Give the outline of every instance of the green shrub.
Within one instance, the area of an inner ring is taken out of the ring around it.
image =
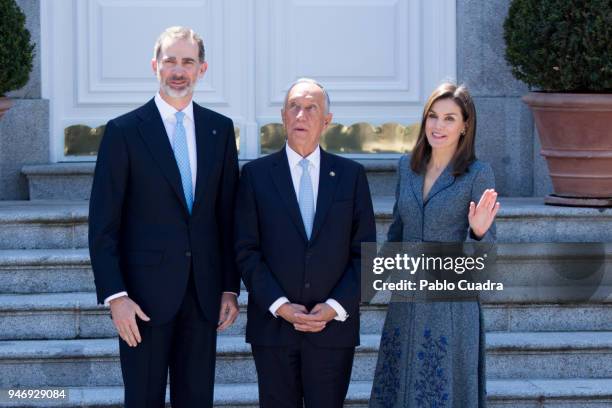
[[[0,0],[0,97],[7,92],[21,88],[27,83],[32,67],[32,61],[34,53],[34,47],[30,41],[30,33],[25,27],[25,16],[14,0]]]
[[[506,44],[506,59],[511,67],[513,75],[530,86],[544,91],[563,92],[583,92],[612,93],[612,0],[512,0],[504,26],[504,36]]]

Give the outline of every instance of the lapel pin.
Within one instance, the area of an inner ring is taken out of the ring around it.
[[[216,133],[216,129],[213,129],[212,132],[213,135],[216,135],[217,131]]]
[[[329,175],[332,177],[336,177],[334,176],[336,175],[334,171],[330,171]]]

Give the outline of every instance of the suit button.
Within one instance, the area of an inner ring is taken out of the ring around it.
[[[304,286],[307,290],[308,289],[310,288],[310,283],[305,283]]]
[[[186,251],[188,252],[185,252],[185,256],[187,257],[191,257],[192,255],[190,251]]]

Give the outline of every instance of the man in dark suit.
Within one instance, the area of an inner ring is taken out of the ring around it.
[[[207,69],[202,39],[192,30],[181,27],[172,27],[163,32],[156,43],[152,67],[160,82],[159,93],[144,106],[108,122],[99,150],[90,202],[89,247],[99,303],[110,304],[112,318],[120,336],[120,357],[124,383],[126,407],[164,407],[168,369],[170,373],[170,398],[173,407],[212,407],[215,365],[216,333],[232,324],[238,314],[239,275],[234,262],[233,213],[238,176],[237,156],[233,124],[230,119],[191,102],[194,88]]]
[[[360,268],[361,243],[375,241],[375,224],[370,194],[364,168],[356,162],[327,153],[319,147],[320,136],[330,123],[329,99],[324,88],[314,80],[303,78],[292,85],[287,94],[282,114],[288,142],[281,151],[253,161],[243,167],[236,207],[236,252],[238,265],[249,293],[247,333],[247,342],[251,343],[258,375],[260,406],[268,408],[300,407],[305,402],[307,408],[341,408],[348,389],[355,347],[359,341]]]

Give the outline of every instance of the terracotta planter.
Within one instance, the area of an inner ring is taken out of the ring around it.
[[[0,96],[0,120],[4,115],[8,110],[9,110],[12,105],[12,101],[8,98],[3,96]]]
[[[542,148],[541,153],[546,159],[554,190],[554,196],[548,198],[547,203],[570,205],[607,206],[612,205],[612,94],[572,94],[531,92],[523,97],[523,101],[531,108],[540,138]]]

